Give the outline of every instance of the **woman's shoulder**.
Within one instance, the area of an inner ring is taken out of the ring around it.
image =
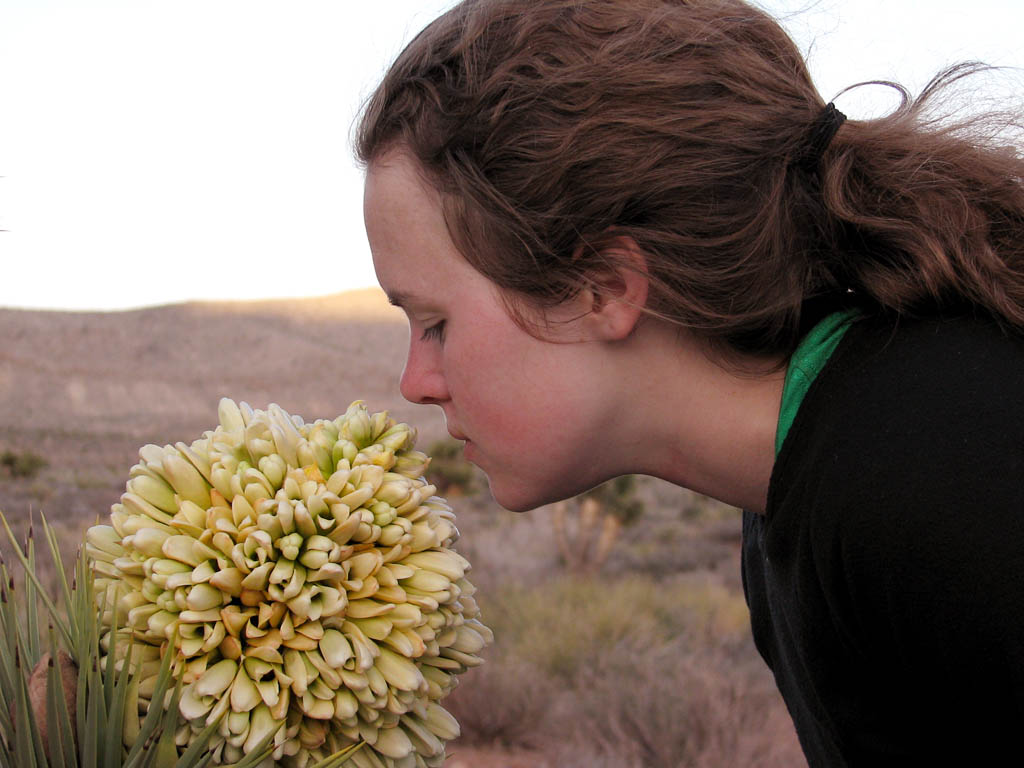
[[[883,516],[894,510],[922,509],[935,504],[948,509],[975,508],[984,503],[1016,506],[1018,514],[1024,510],[1024,336],[1006,332],[992,321],[971,317],[947,317],[893,324],[870,320],[855,322],[807,394],[779,456],[772,481],[772,496],[820,493],[840,518],[874,508]]]
[[[875,318],[866,318],[852,322],[843,354],[835,357],[837,367],[871,375],[885,382],[897,377],[918,381],[929,371],[944,373],[950,380],[961,381],[994,370],[1018,370],[1024,366],[1024,331],[1007,329],[991,318],[969,315],[954,315],[919,319],[892,320]],[[1001,382],[1000,387],[1009,384],[1024,385],[1024,380],[1012,382]]]
[[[868,319],[854,322],[805,400],[807,413],[799,426],[805,430],[825,427],[837,431],[830,436],[849,442],[859,435],[873,445],[883,435],[913,439],[927,433],[949,434],[956,425],[970,431],[972,418],[983,418],[985,414],[1000,413],[1017,423],[1024,421],[1024,334],[1006,330],[990,319],[966,316],[956,316],[894,322]]]
[[[875,597],[897,582],[914,592],[957,593],[966,603],[989,603],[989,595],[1005,595],[1000,574],[1024,567],[1024,398],[1024,338],[1003,332],[996,324],[983,319],[959,317],[901,323],[897,326],[865,322],[853,326],[807,395],[775,466],[767,513],[778,535],[807,542],[813,558],[829,562]]]

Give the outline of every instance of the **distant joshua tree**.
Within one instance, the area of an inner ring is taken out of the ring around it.
[[[562,501],[555,504],[553,512],[556,542],[565,564],[570,571],[578,573],[592,573],[599,570],[607,558],[616,541],[623,526],[633,523],[643,513],[643,503],[635,497],[637,481],[635,475],[624,475],[607,482],[573,499],[574,515],[570,514],[570,501]],[[574,523],[569,523],[570,515],[575,518]]]

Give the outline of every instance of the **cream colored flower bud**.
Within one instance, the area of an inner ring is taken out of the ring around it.
[[[376,743],[374,745],[375,750],[392,759],[401,759],[413,752],[413,744],[404,730],[401,726],[378,730]]]
[[[249,735],[243,746],[243,752],[252,752],[264,738],[270,734],[283,728],[284,722],[273,718],[268,705],[260,704],[251,712]]]
[[[361,401],[356,401],[351,404],[345,414],[342,422],[339,426],[339,434],[351,440],[358,446],[364,446],[372,440],[372,426],[369,414]]]
[[[164,476],[173,489],[182,499],[191,501],[201,507],[206,507],[210,505],[210,485],[195,466],[191,462],[184,458],[176,451],[165,453],[162,464]],[[172,505],[170,511],[176,511],[176,505]]]
[[[174,497],[174,491],[168,483],[156,476],[140,475],[129,480],[127,484],[128,495],[134,495],[166,514],[176,512],[177,506]]]
[[[133,535],[126,537],[125,544],[128,548],[148,557],[155,558],[163,558],[162,546],[165,540],[169,538],[168,532],[155,528],[146,527],[141,529]]]
[[[217,588],[208,583],[193,585],[188,592],[186,603],[189,610],[196,611],[205,611],[209,609],[219,607],[223,602],[223,593]]]
[[[195,694],[200,697],[211,696],[218,696],[229,688],[235,678],[238,666],[237,662],[230,660],[222,660],[206,670],[194,685]]]
[[[392,471],[410,478],[419,478],[423,476],[429,466],[430,460],[425,453],[417,451],[410,451],[403,455],[398,456],[394,465]]]
[[[301,534],[295,532],[282,537],[273,543],[280,551],[282,556],[288,560],[293,561],[297,559],[303,543],[303,538]]]
[[[125,550],[121,542],[121,537],[112,526],[102,525],[96,525],[88,529],[86,533],[86,542],[97,550],[106,554],[112,559],[125,556]]]
[[[427,725],[424,720],[412,714],[403,714],[400,718],[400,722],[413,744],[418,754],[431,757],[444,754],[444,745],[437,736]]]
[[[231,685],[230,698],[230,705],[233,712],[250,712],[262,702],[262,698],[255,684],[243,666],[239,665]]]
[[[399,423],[392,426],[377,437],[377,443],[381,445],[389,451],[396,453],[410,448],[415,439],[415,433],[407,424]]]
[[[225,431],[240,433],[244,432],[245,428],[245,420],[239,407],[233,400],[225,397],[220,400],[218,407],[218,418],[221,426]]]
[[[358,446],[353,442],[344,437],[340,437],[338,441],[333,448],[331,454],[333,463],[337,466],[344,462],[351,465],[358,453]]]
[[[283,458],[277,454],[266,455],[259,459],[258,464],[259,469],[275,491],[281,487],[287,470],[287,464]]]

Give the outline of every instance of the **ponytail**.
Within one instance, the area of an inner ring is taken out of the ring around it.
[[[881,119],[849,124],[821,171],[825,211],[831,222],[825,238],[830,263],[828,270],[835,284],[851,289],[865,307],[876,311],[910,316],[972,308],[987,313],[1008,327],[1024,332],[1024,162],[1014,147],[993,142],[1015,124],[1015,115],[984,114],[955,122],[929,116],[929,111],[959,81],[991,69],[975,62],[949,68],[933,79],[915,101],[901,87],[902,103],[894,113]]]

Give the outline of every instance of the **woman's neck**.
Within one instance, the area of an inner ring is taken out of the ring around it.
[[[764,513],[775,454],[775,437],[785,372],[779,361],[761,362],[760,373],[738,372],[714,360],[703,343],[661,323],[644,323],[636,335],[634,348],[625,353],[635,356],[624,382],[625,407],[619,410],[625,416],[619,428],[623,438],[621,460],[635,467],[627,471],[652,475],[753,512]]]

